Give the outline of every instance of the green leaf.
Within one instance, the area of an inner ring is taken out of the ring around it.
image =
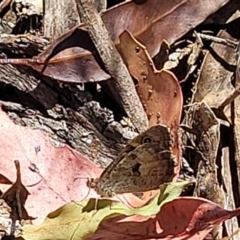
[[[96,231],[101,221],[107,218],[112,218],[116,216],[123,215],[127,216],[136,215],[149,216],[158,213],[163,205],[179,196],[182,190],[189,182],[181,182],[179,183],[171,183],[160,186],[160,193],[147,205],[140,208],[133,209],[128,207],[121,203],[109,200],[99,199],[92,199],[81,202],[72,202],[67,204],[48,215],[43,223],[39,226],[29,225],[25,225],[23,228],[22,237],[26,240],[38,240],[73,239],[81,240],[85,239]]]

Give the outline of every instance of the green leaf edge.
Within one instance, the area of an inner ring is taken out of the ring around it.
[[[81,238],[77,238],[83,240],[93,234],[98,228],[101,222],[106,219],[112,218],[123,215],[126,216],[138,215],[145,216],[149,216],[157,214],[161,209],[164,204],[173,200],[180,195],[184,187],[190,183],[187,181],[183,181],[181,182],[176,182],[166,183],[160,186],[160,192],[152,199],[150,203],[146,205],[139,208],[130,208],[123,204],[119,202],[114,201],[107,199],[91,199],[80,202],[74,202],[68,203],[54,211],[48,214],[46,218],[42,224],[37,226],[33,225],[24,225],[23,230],[21,237],[27,240],[33,239],[33,234],[40,231],[43,227],[49,228],[48,224],[52,219],[61,218],[61,214],[69,214],[65,209],[71,208],[73,204],[75,209],[79,214],[79,221],[78,226],[82,221],[81,217],[84,219],[90,219],[89,225],[88,223],[88,228],[83,231],[82,232]],[[35,240],[51,239],[48,238],[37,238],[37,236],[34,239]],[[64,225],[65,223],[61,223]],[[76,214],[76,212],[73,213]]]

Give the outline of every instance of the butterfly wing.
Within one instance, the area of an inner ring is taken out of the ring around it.
[[[129,142],[119,155],[108,167],[102,174],[97,183],[96,190],[101,196],[109,196],[114,193],[117,194],[131,192],[141,192],[156,189],[163,183],[171,181],[175,176],[176,159],[171,150],[172,144],[170,129],[162,125],[157,125],[150,128],[143,133],[139,135]]]

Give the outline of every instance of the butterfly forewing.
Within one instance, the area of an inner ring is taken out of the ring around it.
[[[162,184],[166,182],[172,181],[175,175],[176,158],[172,153],[172,141],[170,131],[170,129],[162,125],[157,125],[150,128],[130,141],[115,160],[111,163],[98,179],[94,179],[91,181],[96,183],[93,185],[96,191],[102,196],[109,197],[115,194],[134,192],[141,192],[156,189]]]

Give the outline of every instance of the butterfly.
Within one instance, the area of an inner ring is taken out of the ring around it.
[[[105,169],[99,178],[88,180],[88,187],[93,188],[101,197],[111,197],[117,194],[140,192],[151,190],[158,189],[161,184],[172,181],[177,174],[178,162],[179,162],[177,158],[173,153],[174,142],[173,133],[171,129],[163,125],[157,125],[151,127],[131,140],[120,153],[116,159]]]

